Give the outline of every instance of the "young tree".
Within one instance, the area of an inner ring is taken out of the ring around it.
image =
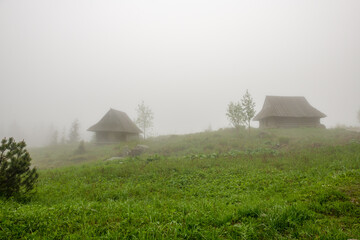
[[[244,115],[243,117],[244,113],[241,105],[238,101],[237,103],[230,102],[228,105],[228,107],[226,115],[233,126],[238,129],[242,126],[245,125],[243,123]]]
[[[247,89],[246,94],[242,96],[241,102],[233,103],[232,101],[228,106],[227,112],[226,114],[228,118],[231,123],[235,128],[239,128],[246,125],[248,128],[250,134],[250,123],[255,114],[255,104]]]
[[[78,120],[76,119],[75,119],[72,124],[70,129],[69,138],[69,142],[72,143],[78,142],[80,137],[79,135],[79,131],[80,125]]]
[[[3,196],[7,198],[21,194],[25,194],[32,190],[37,179],[38,175],[35,168],[30,169],[30,165],[31,159],[30,155],[25,148],[26,146],[25,142],[23,141],[16,143],[12,137],[8,139],[4,138],[1,142],[0,151],[0,196]]]
[[[251,96],[248,91],[247,89],[246,92],[241,101],[241,103],[243,114],[243,120],[247,125],[249,133],[250,135],[250,124],[251,120],[255,115],[255,104]]]
[[[141,104],[139,104],[136,110],[137,110],[137,114],[138,116],[136,120],[136,122],[142,130],[143,132],[144,140],[146,137],[146,133],[147,129],[153,126],[153,113],[149,107],[144,104],[144,101],[142,101]]]

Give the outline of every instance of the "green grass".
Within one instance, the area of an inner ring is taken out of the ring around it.
[[[79,145],[63,145],[51,146],[44,148],[39,148],[29,149],[33,160],[33,164],[39,169],[45,169],[84,164],[107,159],[114,156],[120,156],[125,147],[132,148],[139,144],[149,145],[150,149],[147,153],[149,155],[157,155],[167,157],[180,157],[192,155],[211,154],[224,154],[236,151],[264,151],[275,150],[281,152],[293,151],[302,148],[316,148],[324,146],[335,146],[345,144],[354,141],[360,141],[360,133],[346,131],[339,129],[317,129],[305,128],[303,129],[271,129],[263,131],[258,129],[252,129],[250,137],[245,130],[236,131],[232,129],[222,129],[218,131],[183,135],[171,135],[147,139],[146,141],[130,142],[108,145],[98,145],[90,143],[85,143],[85,148],[86,152],[82,154],[75,154]]]
[[[0,200],[0,239],[28,238],[33,239],[156,239],[347,239],[360,237],[360,134],[336,130],[323,130],[298,129],[294,130],[271,130],[264,132],[254,131],[250,137],[228,130],[179,136],[171,136],[152,139],[145,142],[151,149],[149,153],[137,158],[127,158],[121,161],[101,161],[120,152],[124,145],[98,146],[88,145],[83,161],[73,162],[75,146],[67,146],[67,152],[55,148],[37,149],[35,162],[41,166],[37,191],[29,201],[9,200]],[[58,164],[65,167],[51,169]],[[60,158],[67,159],[61,164]]]

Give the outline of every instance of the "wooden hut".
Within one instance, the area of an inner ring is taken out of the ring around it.
[[[305,127],[324,127],[320,122],[320,118],[326,117],[326,115],[310,105],[307,100],[303,97],[274,96],[266,96],[264,104],[262,110],[255,116],[254,121],[259,121],[259,128],[282,128]]]
[[[126,141],[139,138],[139,134],[143,132],[132,122],[126,113],[114,109],[110,109],[103,117],[99,122],[89,128],[88,131],[95,132],[96,142],[101,143],[106,143],[115,142]]]

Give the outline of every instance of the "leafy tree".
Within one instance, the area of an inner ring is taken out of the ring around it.
[[[246,125],[248,128],[250,134],[250,123],[255,114],[255,104],[247,89],[246,94],[242,96],[241,102],[234,103],[232,102],[229,103],[226,115],[231,123],[235,128],[239,128]]]
[[[241,105],[239,102],[235,103],[234,102],[230,102],[228,106],[227,112],[226,114],[230,122],[234,127],[238,129],[245,124],[243,124],[244,115],[243,117],[244,113]]]
[[[250,135],[250,124],[251,120],[255,115],[255,104],[251,96],[248,91],[247,89],[246,92],[241,101],[241,103],[243,114],[243,120],[246,124],[248,128],[249,133]]]
[[[71,126],[69,134],[69,141],[70,143],[74,143],[79,142],[80,137],[79,135],[79,131],[80,125],[78,120],[76,120],[78,119],[74,120]]]
[[[1,142],[0,151],[0,195],[8,198],[12,196],[16,196],[27,193],[34,188],[34,184],[38,178],[38,175],[35,168],[30,169],[30,165],[31,159],[30,155],[25,148],[27,144],[23,141],[16,143],[12,137],[8,139],[4,138]]]
[[[141,104],[139,104],[136,110],[137,110],[137,114],[138,116],[136,120],[136,122],[140,127],[143,132],[144,140],[146,137],[146,133],[147,129],[153,126],[153,113],[149,107],[144,104],[144,101],[142,101]]]

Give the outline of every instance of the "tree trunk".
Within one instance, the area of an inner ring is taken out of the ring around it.
[[[146,128],[145,127],[143,128],[144,134],[144,141],[146,138]]]

